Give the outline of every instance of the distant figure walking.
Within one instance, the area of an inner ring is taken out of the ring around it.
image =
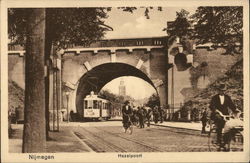
[[[164,112],[163,114],[164,111],[162,107],[163,106],[159,107],[158,106],[159,117],[160,123],[163,123],[163,116]]]
[[[126,101],[124,107],[123,105],[122,112],[123,119],[122,123],[123,121],[123,126],[125,130],[125,134],[126,133],[128,128],[130,128],[131,133],[132,135],[132,129],[131,124],[132,126],[131,118],[133,113],[132,110],[131,106],[129,104],[131,103],[128,101]]]
[[[137,110],[136,108],[133,109],[132,122],[134,126],[138,126],[139,119],[138,115]]]
[[[141,106],[138,110],[139,122],[139,124],[140,128],[144,128],[144,122],[145,112],[143,108]]]
[[[207,109],[203,108],[204,111],[203,111],[201,119],[202,123],[202,129],[201,133],[204,134],[202,133],[206,133],[205,128],[208,120],[208,116]]]
[[[155,124],[157,124],[159,119],[159,113],[158,106],[155,106],[153,110],[153,117]]]
[[[150,122],[152,114],[152,110],[149,106],[147,112],[146,116],[147,122],[147,126],[150,127]]]

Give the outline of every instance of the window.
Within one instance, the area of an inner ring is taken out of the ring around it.
[[[88,103],[88,109],[92,109],[93,107],[93,100],[89,100]]]
[[[99,109],[102,109],[102,101],[99,101]]]
[[[96,100],[92,101],[94,102],[94,109],[98,109],[98,101]]]
[[[88,101],[84,100],[84,109],[88,109],[87,108]]]

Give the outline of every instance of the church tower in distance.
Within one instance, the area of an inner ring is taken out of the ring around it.
[[[119,95],[124,96],[126,96],[126,86],[124,85],[124,81],[125,80],[121,79],[119,87]]]

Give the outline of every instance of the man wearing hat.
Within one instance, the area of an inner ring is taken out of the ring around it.
[[[132,125],[131,122],[131,117],[133,113],[131,106],[129,105],[130,103],[131,102],[127,101],[123,104],[125,104],[122,109],[123,122],[123,126],[125,130],[125,132],[126,132],[128,128]]]
[[[217,143],[223,147],[224,145],[221,144],[222,132],[223,127],[224,129],[225,121],[221,114],[225,115],[229,115],[229,109],[231,109],[234,113],[238,111],[237,110],[233,102],[229,96],[225,94],[226,88],[225,84],[220,84],[218,87],[218,94],[212,97],[210,104],[210,106],[209,106],[212,112],[211,115],[211,119],[214,120],[216,127],[217,125],[217,131],[216,129],[217,135]]]

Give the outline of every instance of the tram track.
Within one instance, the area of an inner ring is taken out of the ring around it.
[[[129,152],[124,149],[118,146],[111,143],[100,136],[97,135],[84,128],[81,128],[82,131],[88,135],[84,136],[86,138],[85,139],[81,139],[92,149],[96,152],[108,152],[104,149],[107,148],[111,151],[116,152]],[[83,136],[81,133],[78,133],[77,136],[79,137]],[[94,137],[94,141],[93,139]]]
[[[202,135],[201,136],[200,131],[195,130],[191,129],[181,128],[166,126],[162,126],[153,124],[150,125],[155,126],[164,127],[164,129],[159,129],[161,128],[156,129],[152,128],[150,129],[157,130],[158,130],[162,132],[170,132],[178,134],[192,135],[197,136],[207,137],[207,135]]]
[[[146,144],[143,142],[137,140],[130,137],[129,138],[124,136],[107,131],[98,127],[84,128],[83,129],[82,127],[77,130],[81,132],[75,132],[75,135],[78,137],[94,151],[97,152],[132,152],[130,151],[132,150],[125,147],[129,144],[136,146],[136,150],[141,149],[141,153],[142,151],[153,152],[164,152],[164,151],[158,148],[153,147],[150,145]],[[119,142],[122,140],[120,139],[125,140],[120,143],[120,146],[114,144],[116,138],[120,138]]]
[[[145,147],[152,150],[154,152],[165,152],[159,149],[160,148],[151,147],[151,146],[147,144],[142,142],[135,139],[125,137],[118,134],[115,134],[111,132],[105,130],[95,127],[95,128],[111,135],[116,135],[114,136],[119,137],[128,141],[130,141],[137,144]]]

